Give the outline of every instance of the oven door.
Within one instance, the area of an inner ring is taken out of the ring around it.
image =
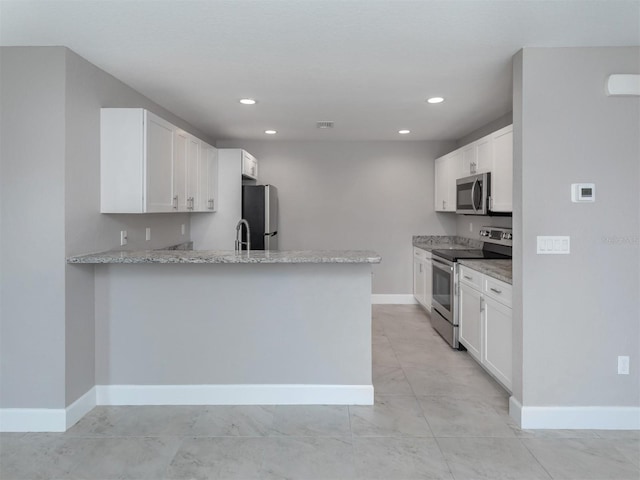
[[[456,184],[456,213],[460,214],[475,215],[487,215],[488,200],[490,185],[490,173],[485,173],[468,177],[457,179]]]
[[[436,309],[444,318],[452,324],[454,324],[454,275],[455,269],[453,263],[443,259],[434,255],[432,258],[432,308]]]

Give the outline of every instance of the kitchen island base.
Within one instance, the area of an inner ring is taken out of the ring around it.
[[[371,265],[366,263],[190,264],[111,264],[95,265],[96,325],[96,402],[103,405],[286,404],[373,404],[371,344]]]

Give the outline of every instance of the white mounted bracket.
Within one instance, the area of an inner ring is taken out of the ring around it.
[[[607,84],[607,96],[640,96],[640,74],[613,74],[608,77]]]

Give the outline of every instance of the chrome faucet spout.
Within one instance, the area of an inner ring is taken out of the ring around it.
[[[235,252],[238,253],[242,250],[242,246],[246,244],[246,249],[248,254],[250,251],[250,229],[249,224],[246,219],[242,219],[237,222],[236,228]],[[246,237],[247,241],[242,243],[241,238],[241,233],[242,225],[244,225],[246,229]]]

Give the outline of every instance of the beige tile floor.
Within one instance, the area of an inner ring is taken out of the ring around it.
[[[373,310],[373,371],[376,394],[374,406],[323,406],[97,407],[65,434],[0,434],[0,479],[324,479],[328,480],[369,479],[401,480],[408,479],[517,479],[623,479],[640,480],[640,431],[523,431],[516,427],[507,414],[508,396],[465,352],[452,351],[429,325],[428,318],[417,306],[375,306]]]

